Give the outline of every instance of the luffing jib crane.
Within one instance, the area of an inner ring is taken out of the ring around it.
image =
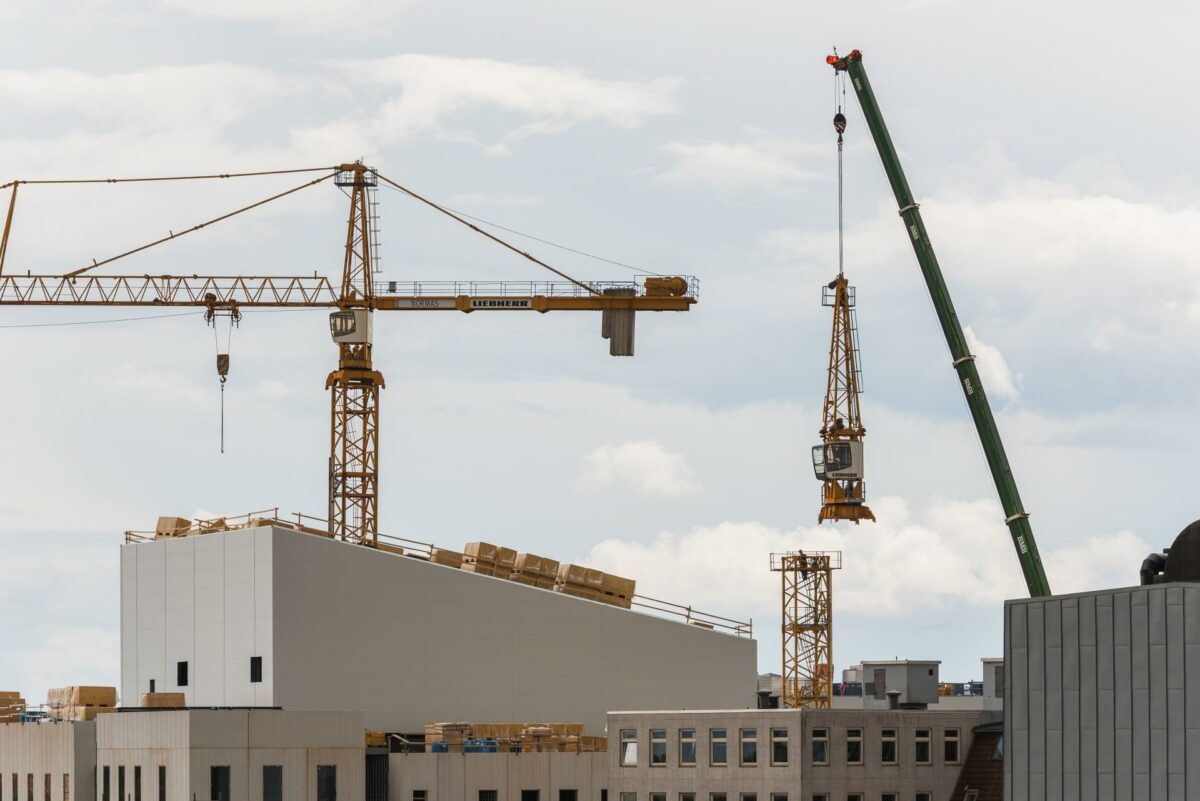
[[[640,311],[688,311],[697,300],[696,279],[677,276],[647,277],[639,281],[582,283],[357,161],[326,168],[145,179],[92,179],[65,181],[17,181],[1,186],[12,190],[0,245],[0,305],[49,306],[195,307],[204,309],[207,322],[221,315],[236,321],[244,308],[330,308],[330,331],[339,353],[338,368],[330,373],[325,384],[331,392],[328,523],[330,535],[357,544],[377,545],[378,526],[379,396],[385,380],[372,361],[374,311],[526,311],[589,310],[602,312],[601,332],[613,356],[633,356],[635,314]],[[4,261],[10,238],[18,187],[24,184],[71,183],[119,183],[144,181],[214,179],[316,171],[325,175],[258,202],[112,257],[60,275],[5,275]],[[180,237],[329,179],[348,192],[350,203],[340,287],[336,289],[325,276],[95,275],[90,270]],[[427,205],[566,280],[533,282],[378,282],[374,280],[373,233],[370,196],[380,181]],[[228,369],[228,354],[218,354],[218,372],[223,378]]]
[[[1029,591],[1033,598],[1052,594],[1026,512],[1023,506],[999,432],[976,367],[923,221],[919,205],[914,198],[864,68],[861,51],[855,50],[845,56],[831,55],[825,60],[836,72],[848,74],[897,202],[899,210],[927,286],[952,358],[953,363],[989,466]]]

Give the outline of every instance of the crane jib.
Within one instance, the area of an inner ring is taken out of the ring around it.
[[[1049,596],[1051,591],[1029,522],[995,420],[938,262],[925,228],[919,206],[915,201],[863,65],[861,52],[856,50],[843,57],[829,56],[826,61],[836,70],[848,73],[881,160],[936,311],[999,497],[1030,595],[1034,597]]]

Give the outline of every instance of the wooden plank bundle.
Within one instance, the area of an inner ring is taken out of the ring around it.
[[[48,717],[53,720],[66,721],[84,721],[93,720],[97,714],[115,711],[117,700],[116,688],[103,686],[71,686],[49,689],[47,695]]]
[[[526,553],[520,553],[516,555],[514,568],[509,577],[512,581],[545,589],[553,589],[560,564],[557,560]]]

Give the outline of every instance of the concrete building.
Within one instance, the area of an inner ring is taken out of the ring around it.
[[[365,711],[367,728],[416,734],[430,720],[494,721],[543,720],[585,723],[589,732],[601,732],[608,709],[745,707],[755,705],[756,643],[750,639],[398,555],[273,526],[123,545],[121,563],[122,697],[131,700],[148,691],[185,693],[189,706],[273,706],[291,710]]]
[[[616,801],[944,801],[953,790],[980,716],[979,711],[835,709],[827,710],[775,710],[620,712],[609,714],[608,793]]]
[[[0,724],[0,799],[35,799],[42,801],[95,801],[96,722],[26,724],[14,723]]]
[[[97,801],[152,801],[190,801],[197,798],[216,801],[327,801],[364,798],[365,769],[364,726],[362,713],[297,712],[263,709],[198,709],[194,710],[136,710],[100,716],[96,722],[96,753]]]
[[[608,753],[550,753],[396,753],[389,756],[389,800],[394,801],[601,801],[607,797]]]
[[[1200,798],[1200,583],[1166,583],[1132,588],[1011,601],[1005,604],[1005,743],[1004,780],[1006,801],[1077,799],[1162,799],[1176,801]]]

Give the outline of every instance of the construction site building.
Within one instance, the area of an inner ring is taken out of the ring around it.
[[[367,729],[416,734],[431,720],[493,722],[548,720],[581,722],[591,732],[602,732],[608,709],[747,707],[755,704],[756,644],[753,638],[630,610],[550,590],[272,525],[124,544],[121,555],[121,696],[132,700],[147,692],[182,692],[189,707],[248,706],[365,713]]]

